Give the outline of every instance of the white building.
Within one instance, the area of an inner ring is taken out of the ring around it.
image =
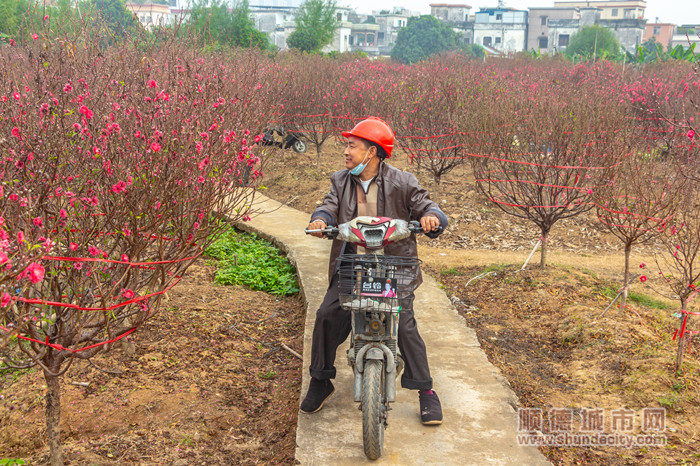
[[[346,21],[338,22],[338,27],[335,32],[334,38],[332,42],[322,50],[325,54],[333,51],[342,53],[351,51],[352,47],[350,46],[352,34],[352,23]]]
[[[444,22],[453,23],[462,23],[468,21],[471,8],[471,6],[464,4],[430,3],[431,15]]]
[[[281,50],[288,50],[287,39],[296,28],[295,15],[299,6],[288,6],[300,2],[300,0],[256,0],[255,4],[249,7],[256,29],[269,35],[271,43]],[[326,53],[333,51],[346,52],[351,50],[351,25],[348,21],[348,16],[351,10],[347,7],[336,7],[336,15],[337,27],[334,38],[331,44],[325,47],[322,51]],[[282,6],[278,5],[269,6],[270,3],[286,4]]]
[[[147,29],[151,29],[157,26],[164,26],[172,23],[171,8],[167,5],[151,3],[145,3],[141,4],[135,3],[126,3],[125,8],[136,16],[143,26]]]
[[[644,19],[647,0],[565,0],[554,2],[554,7],[561,8],[597,8],[601,10],[600,17],[601,20]]]
[[[695,49],[697,54],[700,49],[700,38],[697,33],[700,33],[700,24],[687,24],[676,27],[673,33],[670,45],[674,48],[679,45],[686,49],[689,48],[690,44],[696,44]]]
[[[397,38],[399,30],[407,25],[408,20],[413,14],[407,10],[401,9],[396,9],[390,13],[380,14],[376,16],[376,21],[379,26],[379,30],[377,34],[378,51],[379,55],[389,56]]]
[[[509,8],[483,8],[475,14],[473,43],[496,50],[504,53],[517,52],[525,50],[527,43],[528,12],[524,10],[517,10]]]

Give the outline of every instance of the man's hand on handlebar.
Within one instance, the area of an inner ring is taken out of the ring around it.
[[[327,226],[325,222],[321,220],[315,220],[308,225],[307,230],[323,230],[327,228]],[[324,238],[325,237],[324,233],[318,231],[316,232],[309,232],[308,234],[312,235],[312,236],[320,238]]]
[[[440,228],[440,223],[439,219],[435,216],[431,215],[427,215],[420,218],[420,222],[424,233],[428,233],[432,231],[436,231]]]

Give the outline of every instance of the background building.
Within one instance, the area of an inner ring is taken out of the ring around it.
[[[403,9],[395,9],[390,13],[381,13],[376,16],[376,22],[379,26],[379,30],[377,34],[378,54],[385,56],[389,56],[398,36],[398,31],[407,25],[408,20],[413,14],[407,10]]]
[[[527,44],[528,11],[522,10],[518,10],[507,8],[483,8],[475,14],[474,25],[473,42],[484,47],[489,47],[503,53],[523,51]]]
[[[644,19],[644,15],[646,7],[646,0],[615,0],[599,1],[595,0],[589,1],[584,0],[582,1],[554,1],[554,7],[571,8],[588,8],[593,7],[601,10],[600,20],[640,19]]]
[[[471,8],[471,6],[464,4],[430,3],[431,15],[442,21],[450,23],[460,23],[468,21]]]
[[[528,29],[527,50],[538,50],[544,53],[553,53],[557,51],[562,52],[566,50],[570,37],[578,31],[580,27],[580,13],[578,8],[568,7],[550,7],[548,8],[530,8],[528,18]]]
[[[691,43],[700,44],[700,37],[698,37],[698,33],[700,33],[700,24],[686,24],[676,27],[676,28],[672,37],[671,46],[672,48],[680,45],[684,48],[688,49]],[[700,45],[695,45],[696,50],[700,51]]]
[[[663,45],[665,49],[669,47],[672,41],[675,29],[675,25],[668,23],[647,23],[645,27],[645,32],[642,39],[644,43],[652,37],[659,43]]]
[[[172,18],[171,10],[170,6],[165,4],[145,3],[141,4],[135,3],[126,3],[125,8],[136,16],[143,26],[147,29],[151,29],[158,25],[163,26],[171,24]]]

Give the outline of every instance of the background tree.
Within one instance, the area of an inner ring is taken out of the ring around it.
[[[292,48],[298,49],[305,52],[320,52],[323,48],[331,43],[337,28],[336,11],[336,4],[334,0],[307,0],[302,4],[298,10],[295,18],[296,28],[290,35],[287,40],[287,44]]]
[[[91,0],[92,6],[97,9],[97,14],[103,19],[107,26],[115,36],[123,36],[129,32],[133,32],[140,27],[140,23],[131,12],[126,9],[124,0]]]
[[[628,155],[616,169],[613,178],[594,190],[594,199],[598,218],[608,230],[624,244],[625,259],[624,274],[620,309],[625,307],[628,294],[630,256],[633,245],[646,242],[662,234],[671,221],[684,195],[684,190],[687,180],[679,173],[675,164],[669,164],[665,157],[648,147],[638,147]],[[646,141],[640,136],[636,141]]]
[[[677,66],[658,69],[653,76],[638,79],[626,87],[628,97],[642,128],[648,132],[644,136],[652,148],[659,150],[666,164],[675,165],[683,177],[687,178],[688,184],[686,191],[687,196],[664,234],[660,238],[667,250],[667,254],[658,254],[656,260],[661,278],[666,281],[674,296],[680,300],[681,308],[679,330],[674,338],[678,338],[676,370],[681,370],[684,353],[690,344],[688,304],[690,299],[700,286],[700,221],[697,214],[700,195],[700,146],[698,142],[698,122],[700,118],[700,82],[697,69],[689,63],[678,63]]]
[[[661,59],[665,53],[663,44],[657,41],[655,37],[653,36],[641,44],[642,49],[644,50],[645,54],[649,55],[653,55],[657,59]]]
[[[470,80],[472,73],[455,73],[454,61],[464,59],[458,55],[454,57],[440,57],[415,66],[412,71],[397,87],[402,98],[393,108],[393,119],[398,136],[397,144],[405,153],[411,163],[416,165],[419,171],[424,169],[432,174],[434,182],[439,186],[442,177],[467,160],[464,146],[457,123],[459,119],[458,114],[474,111],[475,105],[470,90],[474,84]]]
[[[655,255],[655,260],[659,275],[650,273],[650,278],[665,281],[666,288],[672,292],[665,296],[670,299],[676,299],[680,301],[679,329],[673,337],[678,343],[675,370],[681,371],[684,354],[691,342],[691,324],[689,310],[690,301],[700,285],[700,219],[697,214],[699,207],[697,185],[693,189],[689,189],[673,219],[673,223],[668,227],[660,239],[666,250]]]
[[[461,49],[467,56],[474,58],[481,58],[485,57],[485,51],[483,47],[478,44],[472,43],[467,45]]]
[[[592,196],[597,186],[611,178],[610,172],[621,156],[628,152],[626,135],[618,130],[625,127],[625,118],[620,105],[615,105],[615,91],[595,88],[594,81],[578,81],[569,76],[558,80],[544,72],[514,84],[509,72],[502,77],[494,76],[491,84],[480,93],[488,102],[477,107],[483,115],[464,115],[465,143],[479,148],[471,159],[477,188],[507,214],[531,221],[540,230],[541,252],[540,267],[546,266],[550,231],[557,221],[579,215],[593,208]]]
[[[391,53],[391,58],[403,63],[411,64],[437,53],[455,49],[458,47],[458,36],[449,26],[430,15],[409,18],[406,27],[399,30],[396,43]]]
[[[219,46],[244,47],[256,47],[269,50],[270,46],[268,35],[256,29],[252,18],[251,20],[248,0],[241,0],[230,12],[227,3],[218,0],[211,2],[201,1],[191,11],[191,22],[198,34],[206,36],[207,40]]]
[[[249,4],[248,0],[241,0],[230,13],[231,23],[231,39],[230,44],[243,47],[258,47],[262,49],[267,49],[271,46],[267,35],[256,28],[250,14]]]
[[[324,144],[334,133],[334,109],[333,105],[335,101],[333,89],[340,80],[340,68],[335,60],[315,53],[313,56],[293,57],[293,61],[296,65],[291,64],[288,83],[286,87],[284,96],[287,103],[278,116],[279,121],[286,131],[315,146],[317,155],[317,163],[319,167]]]
[[[594,59],[598,57],[603,58],[613,59],[619,56],[620,50],[620,45],[613,32],[609,29],[602,26],[594,25],[582,28],[580,31],[572,36],[566,50],[565,54],[570,57],[581,56]]]
[[[24,0],[0,0],[0,34],[5,37],[10,38],[15,38],[21,23],[28,9],[28,3]]]

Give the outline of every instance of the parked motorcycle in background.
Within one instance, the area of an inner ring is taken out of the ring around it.
[[[284,149],[292,148],[296,153],[305,153],[307,149],[306,143],[297,137],[295,133],[282,126],[276,126],[266,129],[260,142],[263,145],[280,147]]]

